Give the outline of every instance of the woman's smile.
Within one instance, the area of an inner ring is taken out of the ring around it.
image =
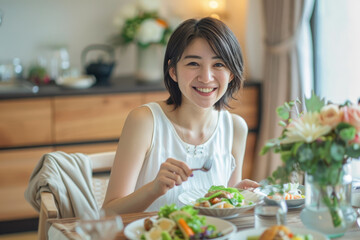
[[[214,91],[216,91],[217,88],[201,87],[193,87],[193,89],[195,89],[200,95],[207,96],[211,95]]]

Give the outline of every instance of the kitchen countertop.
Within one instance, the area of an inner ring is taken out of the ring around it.
[[[59,86],[54,83],[46,85],[39,86],[39,90],[34,94],[31,90],[17,89],[13,89],[10,91],[0,91],[0,100],[14,99],[23,98],[39,98],[43,97],[64,96],[92,95],[101,94],[124,93],[140,92],[161,91],[165,91],[166,89],[162,80],[157,83],[138,83],[134,76],[123,76],[121,77],[116,77],[109,80],[108,82],[100,84],[96,84],[90,88],[82,89],[67,88]],[[256,85],[260,83],[256,82],[247,80],[245,82],[245,86]]]

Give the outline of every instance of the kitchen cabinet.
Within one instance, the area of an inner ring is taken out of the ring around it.
[[[0,155],[0,222],[27,218],[32,218],[38,216],[37,212],[33,209],[31,205],[24,200],[24,193],[26,188],[31,174],[34,168],[42,155],[49,152],[54,151],[54,147],[38,147],[36,148],[30,148],[7,150],[1,150]]]
[[[50,144],[52,141],[51,128],[52,130],[52,118],[51,101],[48,97],[43,99],[27,99],[26,101],[22,100],[10,100],[0,101],[0,147],[26,146],[33,145]]]
[[[130,94],[111,95],[91,96],[67,97],[58,97],[54,99],[54,139],[55,143],[90,141],[98,141],[118,138],[121,132],[124,123],[129,112],[136,107],[142,105],[142,94],[138,93],[134,93]]]
[[[39,214],[24,200],[24,193],[33,169],[43,154],[58,150],[70,153],[75,152],[81,152],[86,154],[107,151],[115,151],[118,139],[121,133],[124,122],[131,109],[151,101],[164,100],[170,95],[163,89],[154,89],[149,91],[112,92],[108,93],[104,92],[100,94],[75,94],[9,99],[0,99],[0,223],[1,229],[1,222],[15,220],[36,218]],[[230,111],[242,116],[248,124],[249,132],[243,170],[243,178],[251,178],[252,161],[254,154],[258,125],[260,89],[259,84],[249,84],[236,96],[237,100],[230,103]]]

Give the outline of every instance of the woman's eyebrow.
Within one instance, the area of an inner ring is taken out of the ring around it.
[[[188,55],[184,57],[184,59],[193,58],[198,59],[202,59],[202,57],[195,55]],[[219,56],[213,56],[212,59],[223,59]]]
[[[185,59],[192,58],[201,59],[201,57],[196,55],[188,55],[183,58]]]

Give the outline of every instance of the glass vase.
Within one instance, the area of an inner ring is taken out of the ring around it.
[[[160,44],[151,44],[145,47],[141,46],[137,46],[137,59],[136,74],[136,78],[139,83],[160,83],[163,79],[163,62],[165,50],[164,46]]]
[[[302,222],[306,227],[323,233],[331,238],[340,237],[346,232],[348,228],[352,226],[356,219],[356,213],[351,205],[351,189],[352,179],[351,175],[350,164],[346,164],[336,172],[331,180],[332,184],[320,177],[325,175],[322,173],[311,175],[305,173],[305,206],[300,215]]]

